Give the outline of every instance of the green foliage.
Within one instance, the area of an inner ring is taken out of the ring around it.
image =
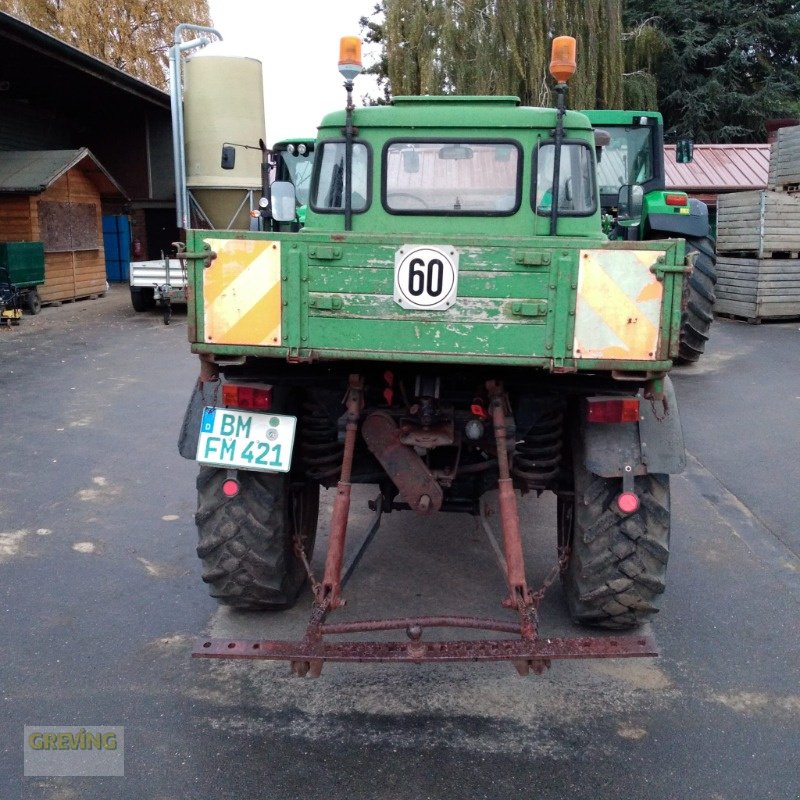
[[[384,105],[389,103],[391,98],[391,90],[388,75],[388,58],[386,53],[384,25],[383,21],[385,12],[384,2],[376,2],[371,16],[362,16],[359,21],[363,40],[369,44],[379,45],[381,49],[380,55],[376,62],[366,68],[364,72],[375,77],[381,94],[377,99],[368,95],[363,98],[365,105]]]
[[[685,135],[702,142],[741,142],[765,140],[765,120],[774,117],[789,116],[797,112],[800,93],[800,7],[792,0],[762,0],[758,2],[737,0],[686,0],[679,4],[654,3],[650,0],[627,0],[626,24],[654,29],[648,46],[639,47],[639,61],[652,69],[658,81],[658,103],[664,116],[667,135],[672,141]]]
[[[578,42],[578,69],[570,84],[570,106],[575,107],[619,108],[623,100],[622,0],[456,0],[386,0],[375,9],[385,13],[385,21],[362,17],[362,28],[368,41],[382,45],[382,60],[368,70],[379,77],[384,94],[437,94],[518,95],[526,105],[551,105],[552,99],[548,69],[551,37],[562,34],[574,35]]]
[[[105,0],[100,10],[96,0],[0,0],[0,10],[14,15],[34,26],[108,63],[160,88],[167,88],[167,48],[171,45],[173,31],[179,23],[189,21],[202,25],[210,25],[207,0]]]

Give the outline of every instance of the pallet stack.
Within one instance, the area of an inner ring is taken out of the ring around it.
[[[759,322],[763,319],[787,318],[800,316],[800,126],[780,129],[771,154],[768,189],[720,195],[718,201],[717,232],[718,274],[716,312]]]

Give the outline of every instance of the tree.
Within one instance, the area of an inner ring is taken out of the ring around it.
[[[167,88],[168,49],[172,42],[172,33],[178,24],[189,21],[201,25],[210,25],[207,0],[106,0],[99,11],[96,0],[0,0],[0,10],[13,14],[34,26],[110,64],[160,88]]]
[[[689,135],[702,142],[740,142],[764,140],[766,119],[796,114],[800,94],[800,6],[790,0],[686,0],[679,4],[657,4],[649,0],[628,0],[625,20],[630,25],[645,25],[657,32],[660,41],[652,41],[657,54],[649,59],[658,84],[658,98],[668,136],[673,139]]]
[[[479,0],[386,0],[375,8],[386,15],[383,23],[374,16],[360,20],[367,40],[382,45],[382,59],[369,70],[383,80],[384,91],[399,94],[510,94],[519,96],[524,104],[547,105],[551,102],[548,71],[550,38],[568,32],[578,40],[578,71],[570,83],[570,102],[573,107],[620,107],[623,99],[623,73],[622,0]]]

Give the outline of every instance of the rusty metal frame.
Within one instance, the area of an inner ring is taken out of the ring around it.
[[[552,660],[612,657],[650,657],[659,655],[654,640],[650,635],[603,637],[560,638],[481,639],[422,642],[421,636],[423,629],[435,627],[455,627],[519,633],[519,625],[498,620],[451,617],[424,617],[365,621],[336,625],[311,622],[308,629],[315,634],[300,641],[208,639],[198,641],[192,652],[192,657],[236,659],[290,660],[293,673],[302,676],[319,677],[324,662],[365,663],[481,662],[496,661],[510,661],[521,676],[532,672],[540,674],[550,666]],[[333,642],[323,641],[323,635],[405,629],[409,637],[409,642],[395,641]]]
[[[345,402],[347,414],[343,463],[331,520],[331,528],[323,581],[317,584],[304,558],[316,599],[302,640],[201,639],[195,644],[191,656],[205,658],[288,660],[295,675],[318,677],[325,662],[384,662],[393,663],[510,661],[520,675],[541,674],[556,659],[616,658],[658,656],[653,637],[641,634],[566,638],[539,638],[538,633],[538,605],[567,559],[565,552],[538,592],[532,592],[526,582],[517,503],[510,474],[506,428],[507,399],[500,383],[491,381],[486,384],[490,399],[490,415],[494,425],[499,481],[498,499],[503,532],[503,551],[497,554],[509,588],[502,605],[517,612],[517,621],[460,616],[428,616],[365,620],[335,624],[326,622],[328,615],[346,602],[340,593],[379,528],[383,503],[382,496],[375,502],[376,514],[365,538],[342,577],[343,560],[350,501],[350,478],[359,419],[364,406],[362,377],[351,375]],[[441,628],[471,629],[518,636],[514,638],[422,641],[424,631]],[[409,641],[329,641],[325,637],[389,631],[404,630]]]

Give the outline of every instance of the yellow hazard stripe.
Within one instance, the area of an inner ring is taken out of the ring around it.
[[[209,239],[209,244],[218,256],[203,273],[203,285],[205,332],[205,341],[209,343],[255,345],[279,345],[281,340],[281,291],[280,244],[276,242],[247,240]]]
[[[598,321],[607,328],[605,337],[602,331],[593,331],[591,336],[587,336],[584,330],[579,337],[576,330],[575,355],[580,358],[651,360],[655,357],[659,334],[659,328],[647,315],[640,303],[661,301],[664,287],[654,277],[648,276],[647,283],[636,290],[635,298],[628,294],[615,278],[608,274],[596,258],[588,257],[581,260],[578,294],[578,316],[580,316],[582,303],[591,310]],[[649,265],[643,259],[636,259],[639,263],[624,264],[627,269],[649,269]],[[612,344],[608,339],[616,339]]]

